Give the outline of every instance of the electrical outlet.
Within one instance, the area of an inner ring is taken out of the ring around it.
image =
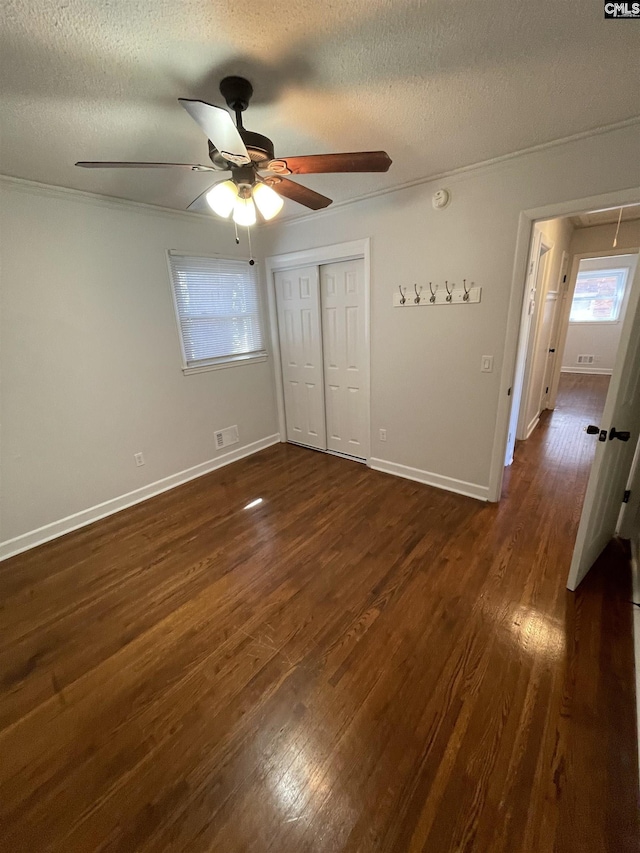
[[[134,455],[135,462],[137,467],[143,466],[145,463],[144,459],[143,454],[144,453],[140,452],[135,454]]]
[[[379,437],[380,441],[386,441],[387,439],[387,433],[386,429],[380,429],[379,432]]]
[[[481,362],[481,372],[493,372],[493,356],[483,355]]]

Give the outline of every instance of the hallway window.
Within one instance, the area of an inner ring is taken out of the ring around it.
[[[617,322],[619,319],[629,272],[629,268],[589,269],[587,261],[581,261],[573,298],[570,315],[570,323],[606,323]]]

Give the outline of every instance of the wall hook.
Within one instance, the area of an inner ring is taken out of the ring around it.
[[[470,297],[470,287],[468,290],[466,284],[466,279],[463,279],[463,285],[464,291],[463,300],[464,302],[468,302]]]
[[[414,303],[416,304],[420,304],[421,298],[422,286],[418,292],[417,286],[418,285],[414,283],[414,289],[416,296],[415,294]]]
[[[448,281],[445,281],[445,287],[447,291],[447,295],[446,300],[447,304],[452,302],[452,295],[455,284],[453,283],[452,282],[451,289],[449,289]]]
[[[431,281],[430,283],[429,281],[429,287],[431,294],[431,295],[429,300],[431,304],[434,304],[436,300],[437,285],[436,284],[436,289],[434,292]]]
[[[403,305],[406,303],[406,295],[405,297],[406,290],[406,288],[404,292],[401,285],[399,285],[399,289],[401,296],[400,304]]]

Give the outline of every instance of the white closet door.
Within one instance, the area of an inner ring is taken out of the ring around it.
[[[326,450],[325,402],[324,397],[321,321],[318,268],[314,266],[275,273],[275,283],[288,441]]]
[[[324,379],[327,433],[327,449],[360,458],[367,458],[369,454],[369,388],[364,263],[362,258],[350,261],[323,265],[320,269],[324,363]]]

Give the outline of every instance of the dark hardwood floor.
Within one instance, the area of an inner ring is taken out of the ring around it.
[[[594,443],[581,427],[600,414],[607,382],[599,377],[564,377],[559,406],[517,450],[500,505],[489,505],[369,470],[360,464],[282,444],[1,564],[0,847],[3,851],[204,851],[274,853],[361,851],[622,853],[639,850],[638,782],[629,568],[624,548],[613,543],[575,595],[564,587]],[[245,504],[261,496],[263,503],[245,511]]]

